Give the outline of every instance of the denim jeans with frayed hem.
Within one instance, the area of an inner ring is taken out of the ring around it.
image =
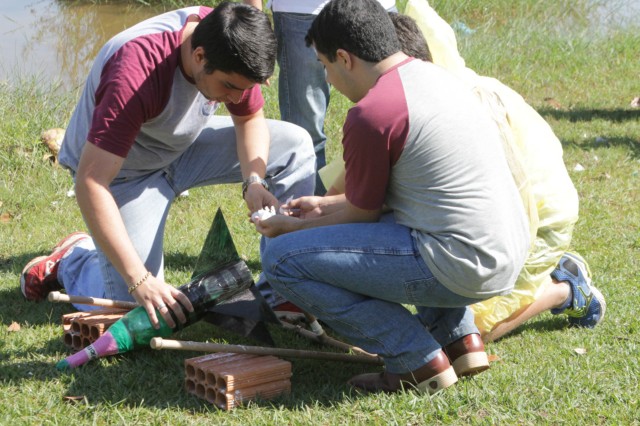
[[[417,369],[435,357],[440,348],[468,334],[477,333],[472,312],[467,306],[480,300],[467,298],[451,292],[435,278],[420,255],[410,229],[388,220],[375,223],[357,223],[314,228],[285,234],[272,239],[266,239],[262,258],[263,272],[274,289],[304,310],[315,315],[352,344],[384,358],[387,371],[393,373],[405,373]],[[414,314],[403,305],[415,305],[418,313]]]

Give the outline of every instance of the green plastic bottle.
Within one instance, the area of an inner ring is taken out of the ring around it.
[[[177,325],[174,329],[169,326],[161,315],[157,315],[160,325],[159,329],[155,329],[152,325],[146,311],[143,307],[137,307],[111,326],[109,330],[118,343],[118,347],[123,352],[143,346],[148,346],[152,337],[166,337],[183,328],[199,320],[204,316],[206,309],[220,302],[224,301],[249,288],[253,282],[252,275],[244,261],[241,260],[213,272],[207,273],[178,288],[189,298],[195,311],[191,312],[184,311],[188,321],[182,325],[171,311],[171,315]]]

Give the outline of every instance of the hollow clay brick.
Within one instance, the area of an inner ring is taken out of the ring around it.
[[[291,377],[291,363],[273,357],[268,357],[273,359],[264,361],[257,365],[249,366],[245,369],[232,371],[221,371],[216,374],[216,387],[222,391],[226,388],[226,393],[241,388],[256,386],[263,383],[288,379]]]
[[[82,312],[78,312],[62,315],[63,333],[63,343],[74,351],[78,351],[91,344],[96,340],[107,330],[109,326],[115,322],[128,312],[127,310],[114,308],[105,308],[92,311]]]
[[[289,379],[274,382],[264,383],[258,386],[239,389],[229,393],[218,393],[219,398],[216,398],[216,406],[229,410],[238,406],[247,401],[258,399],[269,400],[286,393],[290,393],[291,389],[291,383]]]
[[[261,356],[245,354],[237,354],[217,353],[185,360],[185,387],[186,391],[223,409],[229,410],[247,401],[254,399],[270,399],[291,391],[291,363],[272,356]]]
[[[258,356],[257,355],[243,354],[216,353],[185,360],[185,368],[187,376],[193,379],[204,383],[206,380],[206,373],[212,368],[216,366],[231,362],[240,362],[243,360],[255,358]]]
[[[66,347],[72,348],[73,346],[72,338],[73,334],[68,330],[64,330],[66,331],[63,334],[63,340]]]
[[[62,315],[61,320],[63,326],[69,326],[74,319],[84,317],[100,315],[107,314],[115,314],[119,313],[123,314],[129,311],[125,310],[116,308],[104,308],[91,311],[82,311],[74,312]]]
[[[101,315],[97,317],[87,317],[77,320],[81,325],[81,333],[83,337],[90,339],[92,343],[96,340],[114,323],[123,317],[121,314],[111,314],[109,315]]]
[[[80,348],[82,348],[82,339],[80,335],[79,334],[75,334],[73,335],[72,336],[72,348],[77,351]]]

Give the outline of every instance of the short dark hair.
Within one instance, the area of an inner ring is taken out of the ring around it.
[[[390,11],[389,15],[393,23],[403,52],[409,56],[425,61],[432,62],[432,57],[426,40],[422,32],[414,19],[407,15],[391,12]]]
[[[331,62],[336,61],[336,53],[338,49],[343,49],[365,61],[376,63],[400,51],[400,44],[389,15],[379,2],[375,0],[330,0],[315,19],[305,39],[308,46],[314,45],[317,52],[323,54]]]
[[[210,73],[217,70],[227,73],[237,73],[254,82],[263,83],[274,73],[277,48],[277,42],[268,17],[261,11],[251,6],[240,3],[222,2],[197,25],[193,33],[191,45],[192,49],[199,47],[204,48],[206,62],[205,67],[205,72]]]

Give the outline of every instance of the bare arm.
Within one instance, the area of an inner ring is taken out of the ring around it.
[[[257,8],[257,9],[262,10],[262,0],[243,0],[243,3],[250,5]]]
[[[147,269],[137,253],[128,235],[118,208],[109,188],[110,184],[121,169],[124,159],[95,146],[87,141],[83,151],[76,177],[76,194],[79,207],[95,241],[100,247],[118,272],[130,286],[142,280],[147,274]],[[131,293],[137,302],[146,309],[152,324],[157,327],[159,325],[155,310],[157,306],[167,305],[168,309],[163,309],[161,313],[170,327],[176,326],[168,310],[173,310],[180,321],[185,322],[186,318],[177,300],[192,311],[193,309],[187,297],[174,287],[151,275]]]
[[[265,177],[266,169],[269,153],[270,138],[269,133],[262,109],[251,115],[247,116],[236,116],[232,115],[236,133],[238,156],[244,180],[250,176]],[[259,183],[253,183],[248,186],[245,199],[248,208],[250,212],[254,212],[266,206],[278,206],[278,202],[276,198]]]
[[[377,222],[381,216],[382,209],[370,210],[360,209],[349,202],[344,195],[328,197],[310,197],[317,199],[320,204],[324,198],[326,205],[319,205],[318,208],[322,211],[322,215],[313,217],[308,219],[301,219],[297,217],[282,215],[277,215],[268,219],[256,221],[256,229],[262,234],[268,237],[275,237],[279,235],[299,230],[331,225],[349,223],[354,223]],[[295,205],[293,202],[289,205]]]

